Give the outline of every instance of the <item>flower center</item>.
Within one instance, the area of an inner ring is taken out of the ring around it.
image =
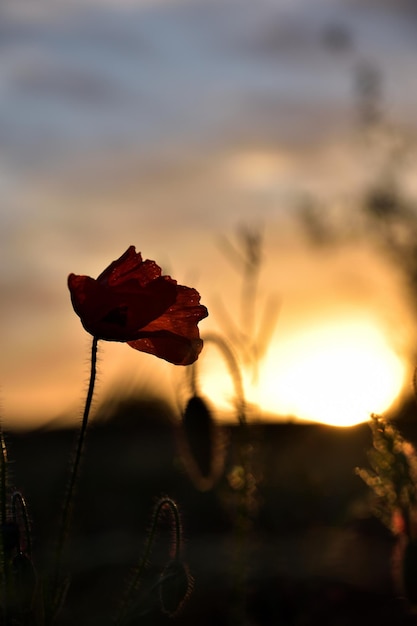
[[[102,321],[111,324],[116,325],[121,327],[125,327],[127,322],[127,312],[128,308],[125,304],[121,306],[116,308],[108,312]]]

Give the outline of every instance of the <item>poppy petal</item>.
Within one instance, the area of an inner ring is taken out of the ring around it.
[[[142,256],[140,252],[136,253],[135,246],[130,246],[123,255],[113,262],[98,276],[97,281],[103,284],[114,284],[120,281],[121,278],[127,273],[134,271],[136,267],[139,267],[142,262]]]
[[[199,321],[207,317],[208,313],[206,307],[200,304],[200,295],[195,289],[187,287],[181,285],[177,285],[177,297],[175,303],[171,306],[160,316],[152,320],[147,326],[142,328],[142,333],[159,331],[163,330],[184,336],[199,337],[199,333],[197,325]]]
[[[125,341],[136,338],[140,330],[154,319],[160,316],[175,302],[177,284],[167,277],[160,277],[141,289],[137,284],[126,283],[124,288],[111,289],[102,285],[90,277],[71,274],[68,279],[68,283],[74,310],[80,317],[84,327],[91,334],[101,339],[119,341]]]
[[[152,354],[169,362],[178,365],[187,365],[191,364],[196,360],[202,349],[203,345],[203,341],[199,338],[193,339],[164,331],[156,332],[143,338],[127,342],[130,347],[140,351]]]
[[[170,362],[177,364],[187,365],[195,361],[201,351],[203,345],[197,325],[199,321],[208,315],[207,308],[199,304],[200,298],[199,293],[194,289],[179,285],[177,289],[177,300],[169,309],[141,330],[141,336],[138,340],[127,342],[132,348],[151,353]]]

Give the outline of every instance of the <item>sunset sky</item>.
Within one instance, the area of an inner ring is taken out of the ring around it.
[[[224,239],[237,248],[239,227],[263,232],[263,261],[255,313],[258,327],[268,303],[278,303],[277,324],[256,385],[246,372],[248,400],[261,406],[260,416],[278,413],[304,419],[331,421],[345,425],[387,408],[401,390],[409,390],[417,324],[403,271],[359,208],[366,190],[391,176],[411,206],[417,194],[415,139],[417,12],[411,2],[381,2],[345,0],[140,0],[26,1],[3,0],[0,10],[1,61],[0,65],[1,315],[1,413],[6,425],[47,423],[61,416],[78,420],[86,386],[90,340],[71,307],[66,281],[69,272],[96,276],[132,244],[180,282],[198,288],[211,316],[200,324],[202,333],[215,330],[227,335],[227,319],[240,323],[240,277],[223,250]],[[98,400],[155,383],[176,401],[184,384],[184,372],[121,344],[101,345]],[[214,348],[208,345],[200,366],[205,393],[225,407],[232,389]],[[377,117],[377,132],[368,136],[364,119],[370,111]]]

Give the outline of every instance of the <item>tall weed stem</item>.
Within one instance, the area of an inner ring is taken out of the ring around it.
[[[0,544],[1,574],[1,584],[0,588],[1,600],[1,607],[0,612],[2,620],[1,623],[5,623],[7,619],[7,590],[8,566],[5,545],[5,538],[7,518],[7,498],[8,476],[8,459],[7,450],[4,438],[3,432],[0,430],[0,495],[1,499],[0,506],[0,529],[1,527]]]

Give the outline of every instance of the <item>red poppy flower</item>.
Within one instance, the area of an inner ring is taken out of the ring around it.
[[[196,360],[202,348],[203,343],[199,336],[198,322],[208,315],[206,307],[200,304],[200,294],[194,289],[180,285],[169,276],[161,276],[161,269],[154,261],[148,260],[143,261],[140,253],[136,253],[134,245],[130,247],[120,258],[109,265],[97,279],[73,274],[69,274],[68,281],[73,306],[85,329],[96,338],[111,341],[127,342],[132,348],[152,354],[175,364],[188,365]]]

